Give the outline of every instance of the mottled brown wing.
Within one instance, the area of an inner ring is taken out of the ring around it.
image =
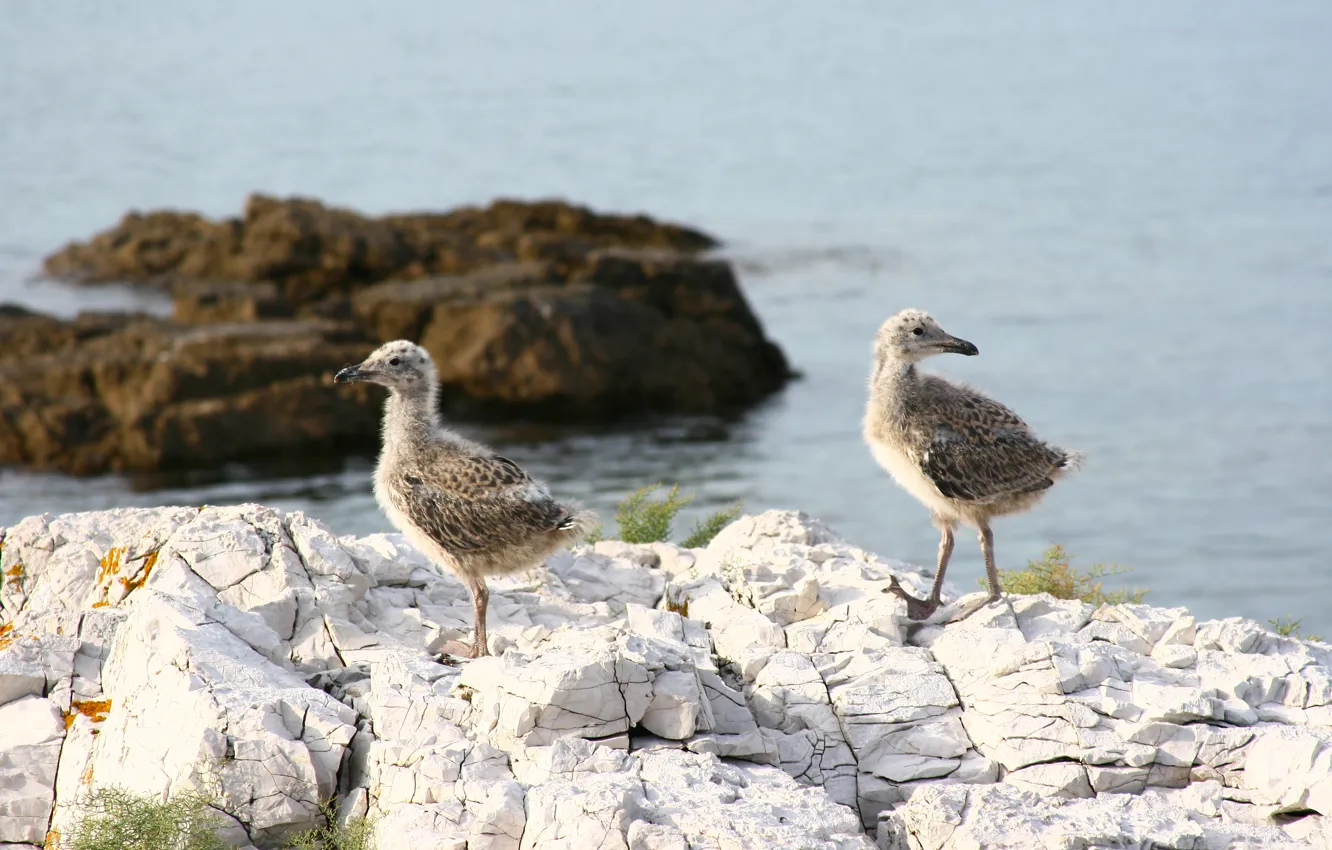
[[[988,434],[984,441],[962,439],[952,435],[937,437],[929,446],[922,458],[922,469],[944,496],[962,501],[985,503],[1022,493],[1039,491],[1053,485],[1051,474],[1063,456],[1027,432],[1015,430]]]
[[[948,428],[969,441],[985,441],[995,434],[1001,434],[1008,429],[1027,430],[1027,425],[1024,420],[1008,407],[969,387],[952,384],[935,376],[926,376],[924,380],[928,395],[944,402],[940,407],[948,410]]]
[[[516,488],[524,489],[533,482],[530,476],[515,462],[499,455],[485,456],[439,456],[415,471],[415,476],[424,483],[460,499],[486,499],[498,493]]]
[[[514,543],[557,528],[569,517],[569,510],[557,502],[515,463],[500,456],[451,458],[403,476],[403,509],[409,519],[449,551],[474,551]]]

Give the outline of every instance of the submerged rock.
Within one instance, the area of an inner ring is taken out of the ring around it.
[[[948,627],[909,624],[900,601],[882,592],[892,574],[909,585],[925,581],[916,568],[859,550],[803,514],[776,511],[738,519],[703,550],[606,542],[555,555],[535,574],[498,580],[491,594],[491,658],[441,664],[434,653],[469,627],[470,599],[458,580],[437,573],[397,535],[339,538],[304,516],[244,504],[229,508],[170,508],[34,517],[4,531],[0,551],[0,843],[38,844],[49,828],[68,832],[85,789],[114,783],[150,795],[213,787],[234,844],[273,849],[318,818],[317,801],[334,795],[344,814],[370,814],[381,846],[496,848],[923,848],[1121,846],[1210,848],[1327,846],[1332,800],[1332,648],[1282,637],[1246,619],[1197,623],[1184,609],[1092,605],[1023,595]]]

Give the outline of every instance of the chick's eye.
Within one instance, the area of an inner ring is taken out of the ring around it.
[[[394,357],[390,359],[389,363],[391,366],[395,366],[399,365],[400,361],[399,357]]]
[[[922,327],[917,327],[912,330],[913,335],[917,336],[921,336],[924,332]]]

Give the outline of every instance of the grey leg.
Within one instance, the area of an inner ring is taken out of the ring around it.
[[[442,653],[461,658],[477,658],[488,654],[487,641],[486,621],[488,602],[488,588],[483,577],[466,578],[474,603],[474,640],[470,645],[456,640],[447,642],[442,648]]]
[[[929,598],[937,603],[940,599],[946,570],[954,547],[954,534],[952,525],[947,523],[941,523],[941,538],[938,550],[936,575],[933,582]]]
[[[998,601],[1002,598],[1002,592],[994,556],[993,545],[993,532],[987,523],[981,523],[979,531],[980,545],[985,563],[989,595],[986,603]]]
[[[987,582],[989,589],[989,594],[986,599],[978,603],[971,605],[968,609],[953,616],[948,622],[957,622],[965,619],[995,602],[1002,600],[1002,592],[993,552],[993,533],[987,523],[981,523],[979,531],[980,544],[986,567]]]
[[[890,586],[883,591],[889,592],[906,602],[908,617],[913,620],[924,620],[933,614],[941,604],[941,595],[944,577],[954,546],[954,537],[952,524],[935,516],[935,524],[941,529],[941,537],[938,552],[938,561],[936,573],[929,597],[925,600],[921,600],[909,594],[901,585],[895,577],[890,577]]]
[[[488,604],[488,588],[483,578],[478,577],[471,586],[474,600],[475,636],[473,650],[471,657],[476,658],[488,654],[486,621]]]

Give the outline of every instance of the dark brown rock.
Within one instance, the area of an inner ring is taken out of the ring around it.
[[[134,314],[85,315],[67,322],[22,311],[0,311],[0,463],[85,474],[107,471],[199,467],[277,453],[310,453],[348,444],[368,448],[374,445],[380,404],[369,390],[347,392],[330,384],[335,369],[363,357],[369,342],[351,326],[317,321],[271,321],[194,327]]]
[[[179,279],[219,281],[272,281],[290,303],[297,305],[393,278],[408,279],[469,272],[496,263],[518,260],[554,261],[566,272],[578,266],[594,249],[615,246],[663,248],[690,253],[717,245],[709,236],[682,226],[656,222],[644,216],[605,215],[559,201],[521,202],[502,199],[484,208],[466,207],[443,213],[399,214],[376,218],[302,198],[280,199],[257,194],[248,197],[242,217],[215,221],[190,212],[163,211],[127,214],[118,225],[84,242],[73,243],[47,257],[44,265],[50,276],[82,281],[161,283]]]
[[[525,263],[494,267],[476,275],[383,283],[352,296],[353,315],[378,340],[412,338],[430,350],[439,368],[444,406],[456,412],[494,410],[535,412],[562,418],[609,418],[645,412],[712,413],[744,407],[779,389],[791,375],[782,352],[764,336],[727,263],[672,253],[615,251],[592,253],[581,274],[564,283],[547,263]]]
[[[293,309],[276,286],[270,282],[248,283],[200,281],[184,281],[172,287],[173,318],[177,322],[191,324],[209,324],[227,322],[245,322],[276,318],[287,318],[293,315]]]
[[[252,195],[241,218],[213,221],[188,212],[129,213],[117,227],[47,258],[49,273],[88,280],[153,282],[168,287],[176,305],[172,321],[124,314],[85,315],[66,322],[13,309],[0,309],[0,463],[54,468],[76,473],[208,465],[265,454],[318,451],[340,444],[376,446],[379,389],[334,388],[324,378],[387,339],[410,338],[430,349],[439,367],[444,405],[453,415],[605,420],[647,413],[721,413],[742,408],[781,388],[791,375],[782,351],[767,339],[727,262],[696,255],[716,243],[702,233],[640,216],[603,215],[562,202],[498,201],[487,207],[373,218],[313,201]]]

